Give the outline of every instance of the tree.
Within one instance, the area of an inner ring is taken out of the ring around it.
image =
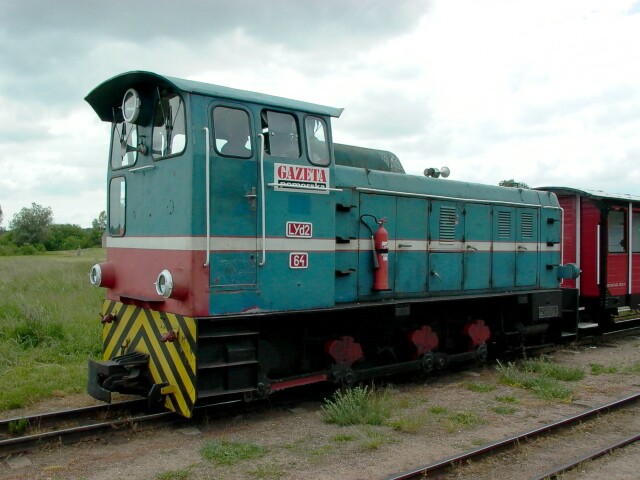
[[[3,214],[1,206],[0,207],[0,225],[2,224],[3,218]]]
[[[49,251],[72,250],[88,246],[88,234],[79,225],[65,224],[55,224],[51,226],[50,233],[44,243],[45,248]]]
[[[101,211],[98,217],[92,221],[92,228],[89,232],[88,237],[89,242],[91,246],[100,246],[102,242],[102,237],[105,232],[106,228],[106,211]]]
[[[38,244],[43,244],[47,239],[51,232],[51,228],[53,221],[53,215],[50,207],[43,207],[33,202],[31,208],[24,207],[15,215],[9,225],[9,227],[13,232],[14,241],[18,246],[28,243],[33,245]]]
[[[530,189],[529,185],[523,182],[518,182],[513,179],[509,179],[511,180],[503,180],[499,182],[499,186],[518,188],[526,189]]]

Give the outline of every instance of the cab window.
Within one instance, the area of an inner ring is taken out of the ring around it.
[[[126,185],[124,177],[116,177],[111,179],[109,187],[109,232],[111,236],[123,236],[125,231],[126,192]]]
[[[138,127],[133,124],[125,122],[113,124],[111,148],[111,165],[112,169],[117,169],[127,167],[133,165],[137,161],[138,131]]]
[[[299,136],[298,127],[296,119],[293,115],[279,112],[265,111],[262,115],[262,126],[265,137],[265,151],[268,155],[273,156],[287,158],[300,158],[300,153]]]
[[[248,112],[236,108],[222,107],[216,107],[213,111],[213,122],[215,141],[215,148],[218,153],[224,156],[240,158],[248,158],[252,156],[252,147],[250,139],[250,122]]]
[[[154,159],[158,159],[182,153],[186,145],[186,122],[184,102],[178,94],[164,93],[157,102],[155,107],[153,131],[152,136],[153,140],[152,145],[152,155]]]
[[[315,117],[307,117],[305,120],[305,129],[308,155],[311,163],[324,166],[330,164],[330,158],[328,144],[326,134],[326,127],[324,122],[321,118]]]

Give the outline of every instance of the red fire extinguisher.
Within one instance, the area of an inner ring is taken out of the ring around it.
[[[389,253],[388,242],[389,239],[387,230],[384,228],[385,218],[378,219],[372,215],[365,214],[361,216],[361,220],[368,227],[372,234],[374,270],[374,280],[373,291],[384,291],[389,290],[388,273],[388,251]],[[378,228],[374,234],[371,228],[363,219],[363,217],[373,217],[376,224],[378,224]]]

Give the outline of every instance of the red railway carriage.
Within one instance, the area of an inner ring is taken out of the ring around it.
[[[541,190],[547,190],[555,193],[564,212],[563,223],[563,262],[574,262],[580,266],[582,273],[577,279],[564,279],[562,286],[579,288],[584,322],[601,324],[607,322],[625,312],[639,308],[640,300],[640,197],[626,194],[609,194],[604,192],[563,187],[540,187]]]

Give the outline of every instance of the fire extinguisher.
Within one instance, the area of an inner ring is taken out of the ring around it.
[[[389,239],[387,230],[384,228],[385,218],[377,219],[374,215],[365,214],[360,217],[361,221],[368,227],[371,233],[373,248],[374,276],[374,280],[373,291],[385,291],[389,290],[388,273],[388,251],[389,253],[388,242]],[[365,217],[372,217],[378,226],[375,234],[370,226],[362,219]]]

